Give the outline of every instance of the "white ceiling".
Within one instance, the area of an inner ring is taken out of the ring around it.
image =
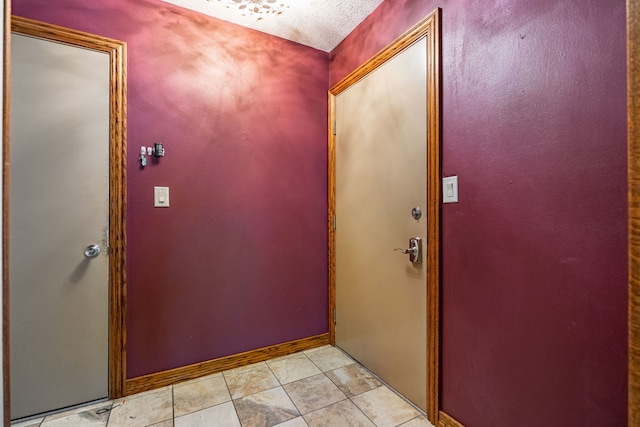
[[[230,22],[297,42],[327,52],[332,50],[384,0],[162,0],[167,2]]]

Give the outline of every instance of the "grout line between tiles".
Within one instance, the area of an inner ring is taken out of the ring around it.
[[[105,426],[108,426],[112,412],[112,411],[114,408],[114,402],[116,402],[112,400],[111,403],[111,405],[108,410],[107,418]]]
[[[361,414],[375,426],[378,426],[355,402],[353,399],[367,392],[360,393],[355,396],[349,396],[341,390],[340,386],[327,374],[345,367],[343,366],[325,371],[307,355],[305,351],[301,351],[282,358],[303,356],[306,360],[311,362],[320,372],[326,378],[344,394],[344,398],[303,414],[298,405],[294,401],[282,382],[272,367],[268,362],[274,359],[263,362],[267,367],[270,373],[276,378],[278,385],[262,391],[263,392],[280,388],[284,391],[286,395],[296,409],[300,418],[307,424],[307,415],[347,401]],[[422,417],[426,418],[425,412],[354,358],[350,356],[339,347],[333,347],[351,360],[358,366],[382,384],[366,392],[371,391],[384,386],[390,390],[417,411],[419,415],[409,420],[418,419]],[[255,394],[233,398],[225,372],[229,372],[233,370],[227,370],[220,373],[224,383],[235,412],[236,417],[240,422],[240,417],[238,413],[238,408],[236,404],[238,400],[249,397]],[[171,399],[171,426],[175,426],[176,414],[175,401],[175,389],[174,385],[170,385]],[[126,398],[111,401],[105,426],[108,427],[111,420],[111,413],[115,406],[120,406],[115,404]],[[304,380],[320,374],[317,374],[287,383],[290,384]],[[35,426],[41,427],[47,417],[43,417]]]
[[[272,368],[270,364],[265,361],[265,364],[269,370],[276,379],[280,385],[284,389],[282,382],[280,380],[273,369]]]
[[[425,411],[421,409],[395,389],[382,379],[363,365],[357,362],[360,366],[380,382],[384,386],[386,387],[408,404],[418,411],[421,416],[428,417]]]
[[[285,388],[284,385],[280,383],[281,384],[280,386],[283,390],[296,409],[300,417],[303,417],[304,420],[304,415],[294,400],[293,400],[291,396]],[[306,419],[305,422],[306,424]]]
[[[353,398],[365,393],[361,393],[355,396],[351,397],[347,395],[343,392],[347,398],[340,401],[348,400],[359,412],[375,426],[378,427],[378,426],[353,400]],[[324,373],[327,378],[340,390],[341,390],[338,384],[331,379],[327,374],[327,372],[332,372],[340,368],[333,369],[335,370],[328,371]],[[355,364],[359,365],[365,370],[367,369],[354,359]],[[370,391],[372,390],[367,390]],[[335,402],[338,403],[340,402]]]
[[[358,409],[359,412],[363,414],[365,418],[369,420],[374,426],[379,427],[374,420],[361,409],[353,400],[353,398],[349,398],[350,402],[352,403],[354,407]]]
[[[370,370],[357,360],[351,356],[342,349],[337,346],[334,347],[353,360],[358,365],[376,379],[384,386],[386,387],[416,410],[417,410],[419,414],[428,420],[426,412],[421,409],[381,378]],[[378,426],[375,422],[368,417],[353,400],[354,398],[363,394],[362,392],[361,394],[352,397],[348,397],[351,402],[375,425]]]
[[[300,351],[302,352],[294,353],[288,356],[293,356],[302,355],[316,367],[320,372],[320,374],[313,375],[309,377],[302,378],[288,383],[286,384],[293,384],[318,375],[322,375],[326,378],[333,383],[331,380],[321,368],[314,362],[308,356],[304,351]],[[296,403],[284,386],[286,386],[280,380],[275,373],[268,362],[267,365],[274,375],[278,381],[281,387],[298,412],[299,416],[302,417],[306,424],[306,420],[304,417],[306,414],[303,414],[300,408]],[[318,408],[313,411],[308,412],[307,414],[322,409],[342,401],[346,399],[341,400],[327,405],[321,408]],[[348,398],[345,394],[345,398],[348,399]]]
[[[171,385],[171,412],[172,416],[171,419],[171,423],[172,427],[175,425],[175,406],[174,385]]]

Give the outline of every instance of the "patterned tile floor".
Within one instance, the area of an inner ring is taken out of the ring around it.
[[[101,427],[172,427],[199,427],[204,426],[227,427],[343,427],[432,427],[423,414],[379,381],[360,365],[337,348],[325,346],[318,348],[235,369],[112,401],[100,403],[30,421],[13,424],[14,427],[56,426]]]

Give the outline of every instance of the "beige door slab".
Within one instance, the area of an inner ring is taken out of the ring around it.
[[[330,90],[330,209],[330,313],[333,317],[332,330],[334,342],[427,413],[433,423],[437,417],[439,310],[439,223],[440,201],[439,66],[438,11],[436,11]],[[422,237],[423,263],[411,263],[409,256],[393,249],[408,249],[410,237]],[[419,207],[424,214],[418,220],[411,215],[414,207]]]
[[[407,249],[409,237],[426,237],[426,218],[414,219],[411,214],[412,208],[426,209],[426,130],[427,123],[426,100],[426,42],[423,38],[336,97],[336,216],[339,223],[336,232],[336,305],[337,309],[336,344],[421,408],[426,411],[426,356],[427,340],[426,270],[423,263],[411,263],[408,256],[393,250],[400,247]]]
[[[11,200],[8,222],[10,229],[8,245],[10,300],[10,345],[5,350],[11,373],[10,391],[12,420],[94,400],[120,396],[123,382],[124,333],[123,329],[125,224],[124,219],[125,183],[125,46],[122,42],[18,17],[12,17],[11,67],[10,186],[4,190]]]

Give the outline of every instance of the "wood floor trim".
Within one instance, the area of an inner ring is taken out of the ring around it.
[[[174,384],[180,382],[256,363],[302,351],[319,347],[330,343],[329,332],[318,335],[274,345],[250,351],[203,362],[133,378],[125,381],[125,395],[130,395]]]
[[[437,427],[464,427],[464,425],[456,420],[452,417],[446,413],[440,410],[439,414]]]

